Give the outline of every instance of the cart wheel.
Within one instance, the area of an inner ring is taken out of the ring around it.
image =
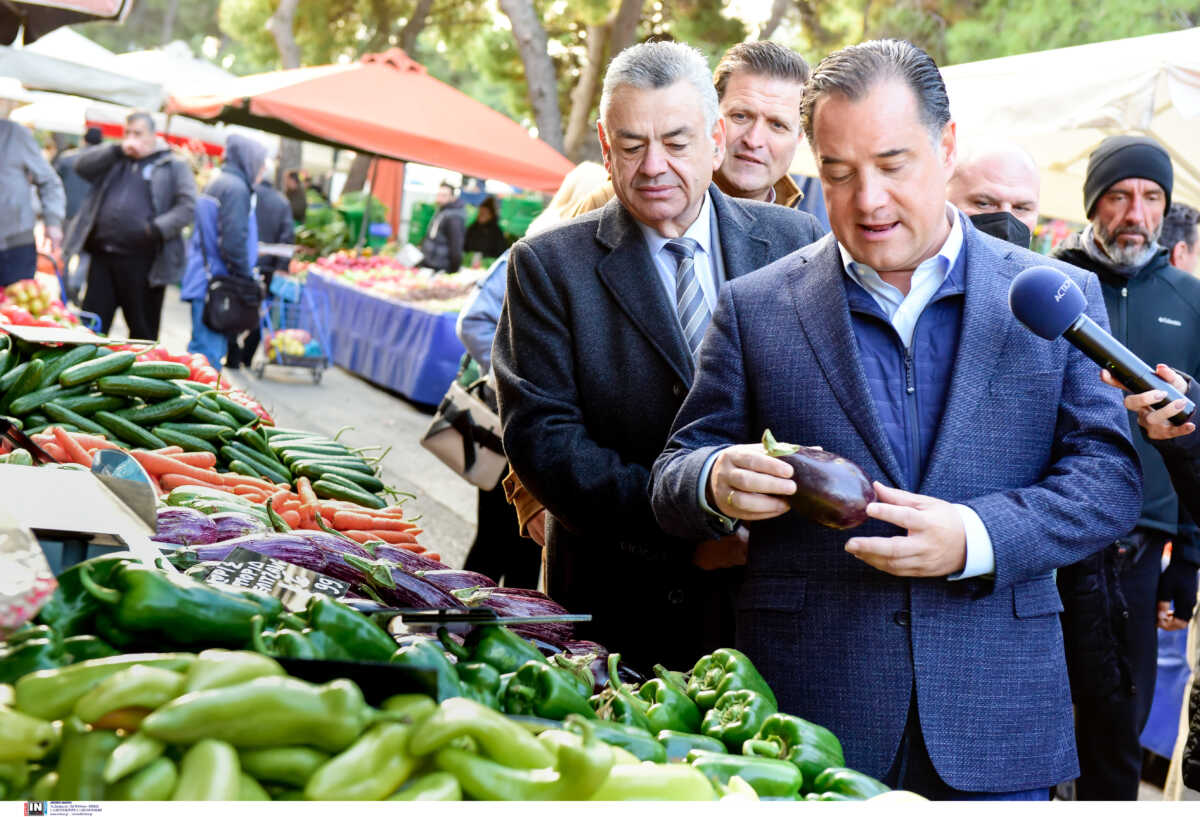
[[[319,368],[315,368],[311,370],[311,376],[314,384],[320,384],[323,374],[323,370]]]
[[[263,379],[265,371],[265,363],[259,362],[254,367],[253,371],[257,379]]]

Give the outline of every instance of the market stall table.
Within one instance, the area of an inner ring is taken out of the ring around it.
[[[457,314],[430,312],[415,306],[380,298],[315,270],[310,270],[305,283],[325,296],[328,302],[330,357],[333,362],[380,385],[398,392],[416,402],[434,405],[440,402],[457,373],[460,360],[465,351],[455,332]]]

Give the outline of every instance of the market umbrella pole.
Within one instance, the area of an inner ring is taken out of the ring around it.
[[[362,249],[369,229],[370,213],[370,205],[371,199],[374,194],[378,168],[378,162],[380,158],[378,154],[373,154],[368,191],[364,199],[364,208],[363,217],[355,247],[356,251]]]

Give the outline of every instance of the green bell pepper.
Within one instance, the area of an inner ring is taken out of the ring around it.
[[[514,672],[530,661],[547,663],[546,659],[534,645],[503,626],[486,624],[475,627],[467,636],[462,646],[458,645],[444,628],[439,629],[438,635],[446,649],[461,662],[480,662],[490,664],[502,674]]]
[[[415,756],[426,756],[434,753],[461,737],[469,737],[478,745],[482,753],[514,767],[530,769],[544,768],[553,765],[554,757],[531,733],[499,713],[475,701],[463,697],[444,700],[438,708],[421,726],[420,730],[413,734],[409,743],[409,751]]]
[[[387,662],[397,650],[396,642],[388,633],[372,620],[353,609],[325,595],[316,594],[311,597],[307,607],[308,622],[314,629],[327,635],[345,651],[352,660]]]
[[[737,752],[742,748],[743,743],[757,735],[766,719],[777,711],[774,700],[756,691],[744,689],[725,692],[705,715],[701,726],[703,734],[721,740],[730,751]]]
[[[305,746],[280,746],[257,749],[244,749],[239,752],[239,759],[242,770],[257,779],[302,789],[316,771],[330,759],[330,754]]]
[[[767,798],[795,800],[802,784],[802,774],[798,768],[787,761],[768,758],[751,757],[694,750],[687,757],[688,763],[705,774],[711,782],[726,786],[733,776],[739,777],[751,786],[760,797]]]
[[[603,697],[606,708],[601,716],[605,719],[631,726],[651,732],[656,732],[646,714],[650,704],[631,692],[619,678],[618,667],[620,655],[612,652],[607,658],[609,677],[605,693],[611,693]]]
[[[560,720],[572,713],[595,719],[595,713],[573,677],[547,663],[530,660],[520,667],[505,690],[502,703],[505,712],[512,714],[529,715],[556,720]]]
[[[491,665],[481,662],[460,663],[455,666],[464,695],[493,709],[500,709],[497,694],[501,684],[499,671]]]
[[[652,731],[656,733],[666,730],[695,733],[700,729],[701,715],[698,707],[687,694],[686,689],[676,684],[662,665],[655,665],[655,670],[657,677],[644,683],[638,691],[638,696],[648,704],[645,714]]]
[[[697,750],[720,753],[726,751],[725,745],[717,739],[702,735],[668,730],[663,730],[656,735],[657,739],[665,748],[668,762],[684,761],[690,751]]]
[[[607,744],[626,750],[643,761],[651,761],[655,763],[665,763],[667,759],[666,749],[657,739],[648,732],[639,728],[623,724],[598,720],[591,724],[597,737]],[[581,734],[580,729],[567,726],[566,729]]]
[[[97,658],[104,658],[121,654],[105,641],[94,635],[77,635],[63,639],[61,643],[61,651],[68,663],[76,663]]]
[[[730,691],[743,690],[756,692],[768,699],[774,709],[779,708],[774,694],[748,657],[739,651],[731,648],[722,648],[697,660],[686,688],[687,693],[701,710],[708,710],[714,707],[721,696]]]
[[[821,795],[834,794],[857,800],[865,800],[891,790],[886,785],[876,779],[856,770],[842,767],[832,767],[824,770],[816,778],[812,786],[813,792]]]
[[[789,714],[777,713],[765,718],[759,731],[753,739],[746,741],[742,748],[742,754],[787,760],[797,766],[804,775],[804,793],[812,791],[818,776],[827,768],[844,766],[843,750],[837,737],[826,728]]]
[[[422,671],[416,680],[422,685],[425,692],[440,701],[463,696],[464,690],[455,666],[449,660],[443,651],[430,640],[420,640],[395,650],[388,663]]]
[[[53,669],[63,666],[66,662],[62,654],[61,646],[56,640],[48,638],[34,638],[18,644],[12,649],[0,652],[0,683],[14,683],[24,676],[37,671]]]
[[[177,801],[230,801],[238,799],[241,772],[236,748],[223,741],[206,738],[198,741],[185,752],[180,762],[179,778],[171,799]]]
[[[100,584],[107,584],[113,571],[120,565],[138,562],[133,556],[109,554],[75,564],[57,576],[58,587],[38,613],[37,620],[50,626],[63,638],[90,633],[92,620],[103,607],[99,601],[84,589],[80,577],[86,569],[94,581]]]
[[[462,789],[457,780],[453,775],[446,772],[432,772],[409,782],[398,791],[387,799],[391,801],[461,801],[463,797]]]

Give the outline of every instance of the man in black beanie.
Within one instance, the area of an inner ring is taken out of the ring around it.
[[[1165,629],[1186,629],[1196,597],[1200,547],[1195,525],[1179,503],[1161,454],[1148,442],[1131,413],[1132,437],[1144,471],[1144,503],[1141,517],[1131,533],[1090,559],[1058,572],[1058,581],[1064,604],[1063,627],[1076,714],[1076,727],[1081,773],[1076,789],[1077,799],[1136,800],[1142,760],[1139,736],[1149,715],[1155,685],[1157,649],[1156,625]],[[1172,194],[1173,172],[1169,155],[1155,140],[1125,134],[1105,139],[1089,158],[1083,197],[1089,224],[1081,233],[1069,236],[1051,253],[1054,257],[1098,274],[1114,337],[1152,365],[1162,361],[1180,371],[1200,372],[1200,280],[1170,265],[1168,251],[1157,244]],[[1170,565],[1160,569],[1166,542],[1172,542]]]

